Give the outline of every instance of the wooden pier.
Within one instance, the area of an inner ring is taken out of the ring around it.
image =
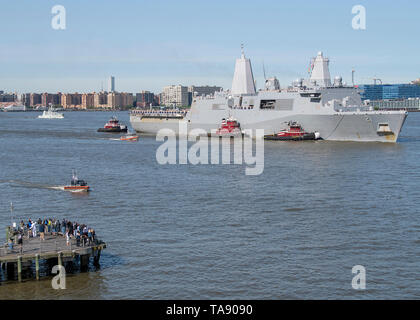
[[[9,278],[15,278],[15,273],[17,270],[17,277],[18,281],[22,281],[22,273],[27,269],[32,269],[35,263],[35,279],[40,280],[40,267],[43,262],[47,267],[47,269],[55,265],[59,265],[63,266],[65,263],[78,261],[82,271],[88,268],[91,256],[93,259],[93,265],[99,266],[101,251],[107,247],[105,243],[97,240],[90,244],[83,245],[82,242],[78,245],[75,239],[71,239],[68,245],[64,236],[60,235],[46,235],[44,241],[38,237],[29,239],[25,238],[22,246],[14,244],[12,251],[9,247],[5,245],[0,248],[0,262],[2,270],[6,271]]]

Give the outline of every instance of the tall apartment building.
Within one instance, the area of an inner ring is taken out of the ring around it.
[[[149,107],[154,105],[155,96],[154,93],[152,93],[148,91],[142,91],[141,93],[137,93],[136,96],[136,106],[139,107]]]
[[[132,93],[121,93],[122,97],[122,106],[125,107],[133,107],[134,99],[134,97]]]
[[[30,103],[29,103],[31,107],[38,105],[40,105],[42,102],[41,95],[36,93],[31,93],[30,96]]]
[[[81,104],[83,109],[85,109],[89,108],[94,107],[94,94],[92,93],[85,94],[87,93],[83,94],[82,93],[81,100]]]
[[[15,101],[17,97],[16,94],[14,94],[4,93],[3,90],[1,94],[0,92],[0,102],[13,102]]]
[[[114,76],[110,76],[108,80],[108,92],[115,92],[115,78]]]
[[[42,93],[41,96],[41,103],[43,106],[56,105],[60,105],[61,103],[60,98],[60,94],[56,94]]]
[[[159,106],[162,104],[162,93],[158,93],[160,94],[156,94],[154,97],[154,105]]]
[[[63,108],[67,108],[71,106],[71,95],[69,94],[62,94],[61,97],[61,104]]]
[[[63,108],[77,108],[81,107],[81,94],[75,93],[71,94],[67,93],[68,94],[61,94],[61,104]]]
[[[112,92],[107,94],[107,107],[109,108],[124,107],[131,107],[133,104],[134,99],[132,94],[130,93],[122,93]]]
[[[183,86],[179,85],[170,85],[172,86],[167,86],[163,88],[162,97],[162,104],[166,106],[180,107],[189,105],[188,92],[188,87]]]
[[[30,105],[30,95],[32,94],[28,93],[24,93],[23,95],[22,93],[21,100],[24,105],[24,106],[29,107]]]
[[[99,93],[94,93],[94,107],[97,108],[103,108],[107,107],[108,103],[107,97],[107,93],[101,92]]]

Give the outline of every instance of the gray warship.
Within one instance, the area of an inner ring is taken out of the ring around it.
[[[286,129],[289,122],[297,122],[308,132],[318,132],[323,140],[342,141],[377,142],[397,142],[400,133],[408,114],[406,111],[377,111],[362,102],[359,89],[355,85],[351,86],[344,84],[341,77],[330,78],[329,61],[320,51],[312,60],[308,79],[298,79],[286,88],[281,88],[277,77],[266,79],[264,88],[257,91],[255,84],[251,63],[242,49],[241,58],[237,58],[231,90],[217,92],[211,96],[194,96],[191,108],[187,113],[171,112],[152,112],[148,110],[135,110],[130,113],[130,121],[133,128],[140,133],[156,134],[160,129],[170,129],[178,133],[180,123],[185,124],[189,130],[196,129],[203,129],[209,134],[220,126],[222,119],[235,118],[240,124],[242,130],[249,129],[264,129],[264,135],[272,135]]]

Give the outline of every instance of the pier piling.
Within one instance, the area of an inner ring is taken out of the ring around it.
[[[94,264],[97,268],[99,265],[99,264],[101,253],[101,249],[97,249],[96,252],[96,254],[94,256]]]
[[[71,246],[67,245],[66,238],[62,236],[46,236],[44,241],[40,242],[38,238],[29,238],[20,252],[16,250],[5,251],[0,251],[0,261],[1,265],[7,272],[7,279],[12,280],[16,280],[16,269],[17,271],[17,280],[22,281],[24,276],[28,272],[22,272],[35,262],[35,278],[40,281],[42,263],[45,263],[46,269],[46,273],[48,276],[55,265],[65,266],[66,265],[71,269],[72,264],[75,260],[80,262],[80,268],[83,272],[88,270],[91,256],[93,257],[93,263],[98,266],[101,251],[106,248],[106,244],[99,240],[82,247],[76,245],[76,239],[71,240]]]
[[[40,269],[39,264],[39,254],[36,254],[35,257],[35,262],[36,276],[36,280],[39,280],[40,277],[39,272]]]
[[[81,271],[86,271],[88,268],[89,261],[90,255],[86,254],[80,256],[80,267]]]
[[[60,267],[63,266],[62,257],[62,252],[58,252],[58,264]]]
[[[18,277],[18,281],[21,282],[22,280],[22,258],[20,255],[17,260]]]

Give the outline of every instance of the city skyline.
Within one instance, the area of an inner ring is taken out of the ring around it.
[[[263,63],[268,76],[277,76],[283,88],[297,78],[306,77],[310,59],[322,50],[331,60],[331,76],[341,75],[346,83],[351,83],[351,70],[356,69],[355,79],[358,84],[373,84],[373,78],[380,78],[385,83],[409,83],[420,76],[420,62],[416,55],[420,45],[414,41],[418,32],[416,12],[420,9],[420,4],[405,0],[398,3],[384,3],[376,0],[362,1],[367,11],[367,29],[363,31],[353,30],[351,8],[358,3],[338,3],[327,0],[315,3],[275,1],[262,1],[257,5],[250,1],[241,1],[241,7],[234,2],[213,1],[212,3],[185,1],[174,3],[166,1],[147,1],[106,3],[97,1],[84,2],[63,0],[59,3],[66,8],[66,30],[52,30],[51,25],[51,7],[57,4],[54,0],[37,3],[26,1],[17,3],[1,1],[0,24],[3,30],[0,54],[0,90],[7,92],[99,92],[111,74],[116,77],[118,92],[137,92],[141,89],[159,93],[165,86],[173,84],[192,85],[215,85],[230,89],[233,75],[235,59],[240,56],[240,44],[244,42],[246,56],[251,59],[258,89],[264,85]],[[401,5],[407,8],[403,16],[397,13]],[[233,18],[236,28],[231,28]],[[320,19],[329,23],[319,24]]]

